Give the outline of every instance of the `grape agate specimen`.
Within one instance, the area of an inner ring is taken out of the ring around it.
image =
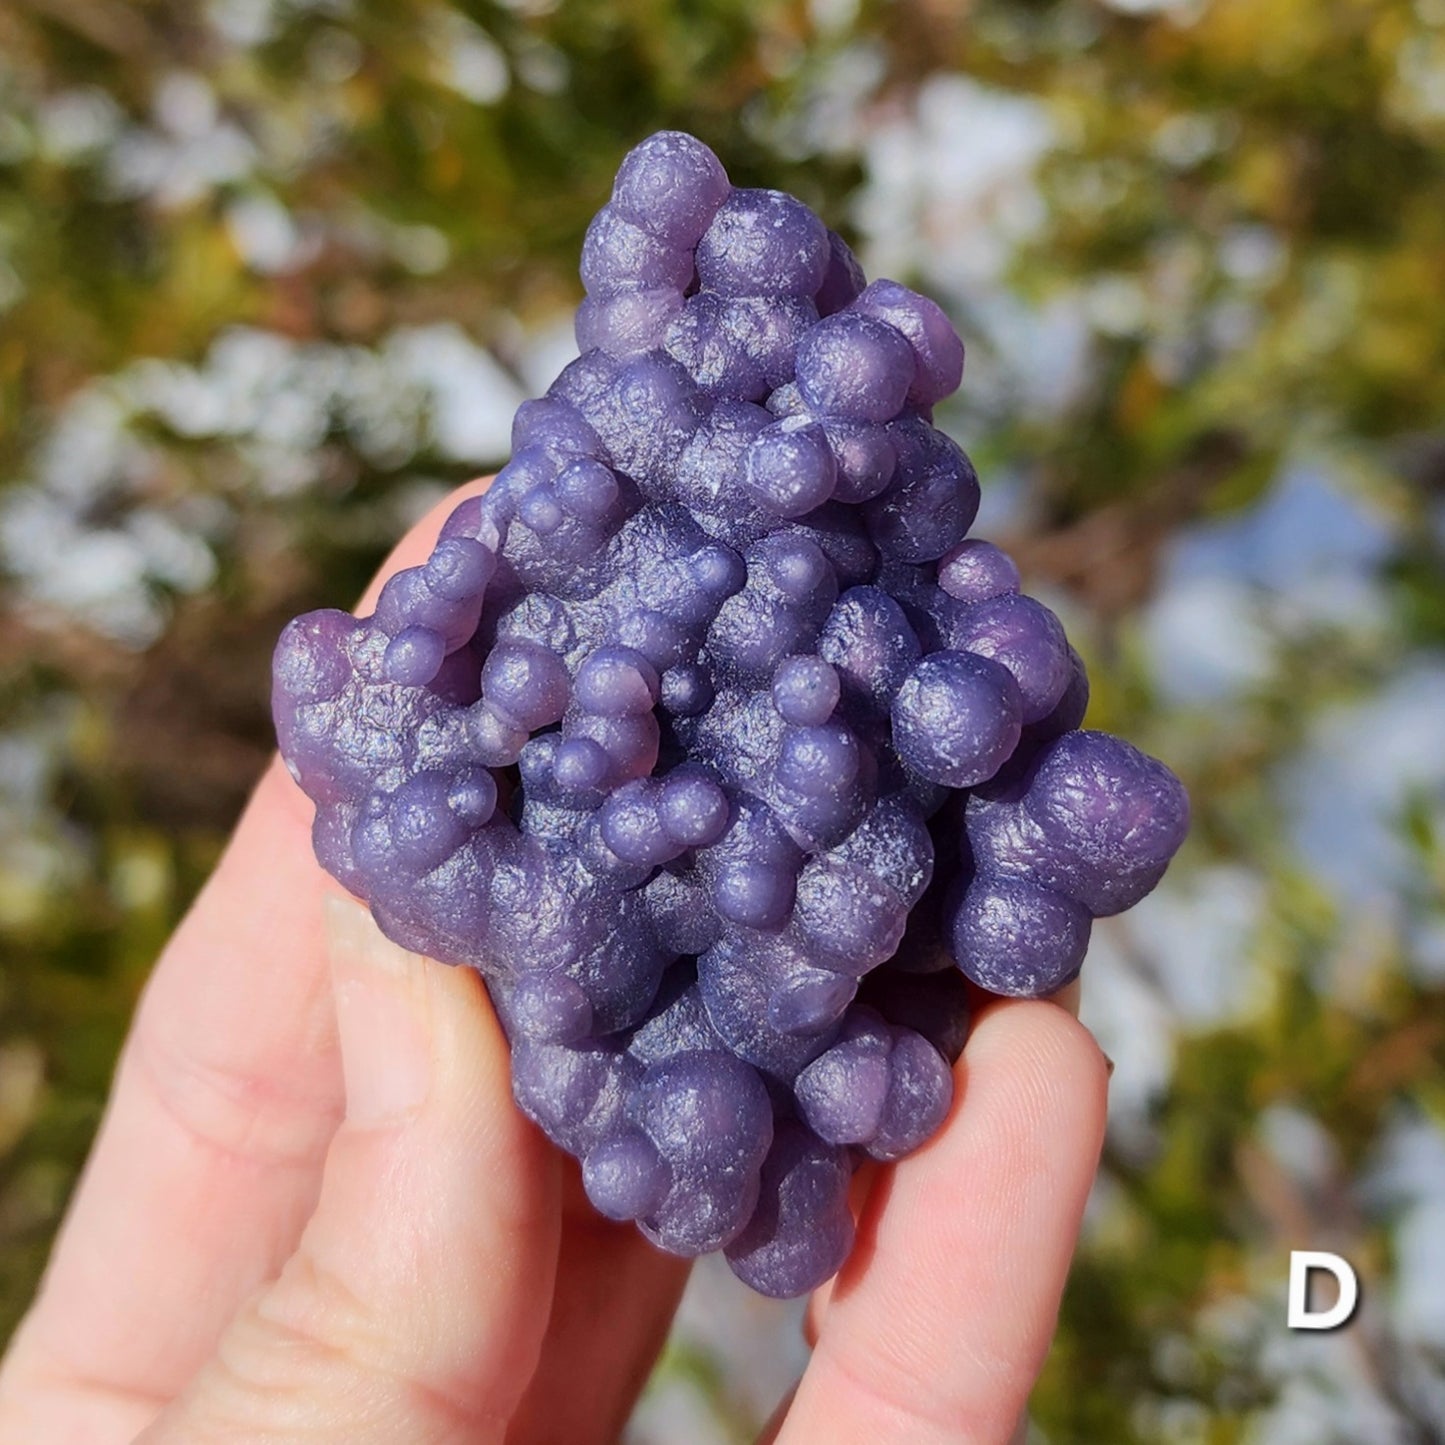
[[[1185,792],[1167,768],[1115,737],[1081,729],[1088,681],[1053,612],[1020,591],[1018,570],[999,548],[967,536],[980,496],[972,464],[931,422],[931,408],[960,384],[965,349],[938,305],[890,280],[866,283],[849,248],[794,197],[732,186],[713,152],[690,136],[665,131],[632,150],[584,240],[578,358],[514,419],[512,458],[488,491],[457,506],[427,562],[390,578],[371,617],[312,612],[287,626],[274,657],[274,713],[282,754],[315,806],[316,855],[404,947],[481,970],[510,1039],[517,1102],[580,1165],[595,1208],[683,1256],[722,1249],[736,1274],[762,1293],[794,1296],[828,1279],[850,1249],[849,1176],[860,1159],[897,1160],[943,1123],[969,1018],[966,980],[997,995],[1044,995],[1079,972],[1093,919],[1127,909],[1156,885],[1188,826]]]

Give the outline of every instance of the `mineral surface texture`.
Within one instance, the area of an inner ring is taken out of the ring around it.
[[[846,1192],[858,1160],[897,1160],[929,1137],[948,1114],[973,986],[998,995],[1045,995],[1077,975],[1095,918],[1127,909],[1156,885],[1188,826],[1184,790],[1167,768],[1111,735],[1080,729],[1089,690],[1083,668],[1052,611],[1020,591],[1018,570],[1000,549],[969,536],[980,492],[969,458],[932,423],[932,407],[960,384],[965,349],[939,306],[893,281],[866,282],[847,245],[794,197],[732,186],[714,153],[690,135],[664,131],[628,153],[583,245],[577,359],[515,416],[512,457],[489,490],[458,505],[425,564],[391,576],[371,617],[316,611],[289,624],[274,656],[274,710],[281,751],[315,807],[316,855],[401,945],[482,972],[512,1045],[515,1099],[557,1144],[578,1157],[592,1204],[683,1256],[721,1249],[744,1282],[773,1296],[807,1292],[838,1269],[853,1240]]]

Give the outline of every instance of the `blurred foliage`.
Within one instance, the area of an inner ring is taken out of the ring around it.
[[[958,430],[988,471],[1021,477],[1028,498],[1008,534],[1031,581],[1068,602],[1097,683],[1092,720],[1136,738],[1184,772],[1199,810],[1186,870],[1234,862],[1260,881],[1265,902],[1248,930],[1252,1001],[1227,1020],[1181,1025],[1143,1128],[1116,1135],[1035,1414],[1049,1442],[1238,1441],[1261,1438],[1293,1367],[1272,1359],[1289,1247],[1338,1247],[1359,1266],[1373,1307],[1347,1334],[1359,1371],[1402,1441],[1442,1440],[1436,1379],[1392,1323],[1393,1218],[1360,1187],[1376,1145],[1402,1117],[1445,1126],[1445,996],[1411,954],[1411,928],[1369,928],[1300,865],[1272,776],[1306,746],[1321,715],[1379,689],[1445,640],[1441,515],[1445,459],[1445,5],[1438,0],[959,0],[471,0],[12,0],[0,9],[0,505],[14,503],[0,591],[0,1341],[25,1309],[101,1107],[126,1017],[160,943],[204,876],[268,748],[266,657],[286,616],[355,594],[404,520],[440,488],[503,458],[452,445],[385,370],[397,336],[459,326],[525,392],[537,335],[575,299],[579,240],[626,145],[663,125],[693,130],[719,150],[736,181],[788,187],[867,243],[866,193],[902,207],[918,198],[887,187],[880,133],[916,122],[932,82],[949,75],[1028,100],[1049,128],[1006,265],[990,285],[1040,316],[1062,306],[1084,329],[1080,382],[1047,406],[997,390]],[[1181,529],[1247,510],[1301,448],[1329,452],[1393,528],[1383,621],[1293,635],[1224,714],[1169,702],[1151,676],[1138,620]],[[136,597],[124,625],[49,593],[14,521],[20,501],[86,538],[133,543]],[[285,383],[238,418],[187,408],[187,389],[234,362],[234,338],[274,338],[278,365],[316,383],[316,418],[285,432]],[[944,288],[984,372],[993,360],[989,300],[948,269],[981,233],[920,206],[890,220],[919,238],[915,279]],[[1439,920],[1442,799],[1427,792],[1398,821],[1412,860],[1398,891],[1404,918]],[[1325,1173],[1304,1186],[1260,1139],[1280,1108],[1305,1112],[1330,1144]],[[681,1344],[667,1358],[722,1402],[719,1429],[744,1429],[714,1365]],[[1143,987],[1167,993],[1166,959],[1128,958]],[[1364,1440],[1343,1415],[1312,1439]]]

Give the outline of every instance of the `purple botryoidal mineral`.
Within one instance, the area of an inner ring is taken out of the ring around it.
[[[664,131],[632,150],[584,241],[578,359],[515,417],[512,458],[486,493],[458,505],[426,563],[390,577],[371,618],[317,611],[288,625],[275,652],[274,712],[282,755],[316,808],[317,857],[404,947],[481,970],[511,1042],[516,1100],[559,1146],[577,1156],[594,1206],[680,1255],[723,1249],[735,1273],[760,1292],[794,1296],[829,1278],[852,1245],[847,1189],[856,1162],[905,1156],[944,1121],[969,1019],[964,978],[997,995],[1046,995],[1078,974],[1094,918],[1126,910],[1154,887],[1187,830],[1187,797],[1168,769],[1116,737],[1081,729],[1088,681],[1053,612],[1024,594],[1007,555],[968,534],[980,495],[969,458],[931,423],[931,408],[960,384],[964,347],[937,305],[891,280],[867,284],[846,245],[803,204],[782,192],[733,188],[713,152],[689,135]]]

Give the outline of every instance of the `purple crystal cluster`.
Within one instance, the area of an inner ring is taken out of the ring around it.
[[[275,655],[275,718],[283,756],[315,804],[317,857],[405,947],[482,971],[510,1039],[518,1103],[581,1167],[594,1206],[684,1256],[722,1249],[739,1277],[769,1295],[798,1295],[831,1276],[850,1248],[849,1177],[859,1159],[894,1160],[920,1145],[945,1119],[969,1016],[965,977],[994,994],[1044,995],[1076,976],[1094,918],[1127,909],[1157,883],[1188,825],[1185,793],[1168,769],[1113,736],[1081,730],[1088,681],[1054,614],[1019,590],[1018,570],[996,546],[967,537],[980,494],[968,457],[931,423],[931,407],[959,385],[964,347],[937,305],[891,280],[867,284],[846,245],[791,195],[734,187],[706,145],[667,131],[630,152],[584,242],[578,359],[515,417],[512,458],[488,491],[457,506],[427,562],[390,578],[371,618],[312,612],[286,628]]]

